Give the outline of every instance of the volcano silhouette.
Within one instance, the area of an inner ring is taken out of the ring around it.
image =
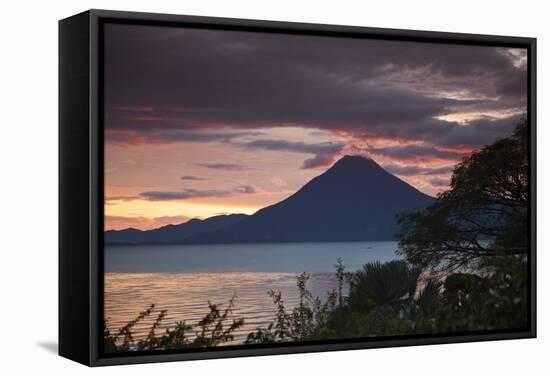
[[[435,200],[391,174],[378,165],[374,160],[357,156],[344,156],[329,169],[306,184],[294,194],[281,202],[264,208],[252,215],[245,217],[236,223],[211,232],[191,236],[183,242],[188,243],[240,243],[263,242],[306,242],[394,240],[398,229],[396,218],[398,214],[411,210],[424,208]]]

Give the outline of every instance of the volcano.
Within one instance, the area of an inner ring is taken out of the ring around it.
[[[356,156],[345,156],[339,160],[328,170],[311,180],[295,193],[283,201],[264,208],[249,216],[243,215],[218,216],[202,220],[194,219],[179,225],[170,225],[157,229],[146,231],[131,229],[119,231],[106,231],[105,236],[105,244],[181,244],[295,242],[383,241],[394,240],[398,228],[397,215],[408,211],[421,209],[433,203],[434,199],[418,190],[385,170],[372,159]]]
[[[311,180],[295,193],[283,201],[267,207],[233,224],[214,231],[191,236],[183,242],[188,243],[243,243],[266,242],[328,242],[351,241],[379,241],[394,240],[398,228],[396,216],[403,212],[422,209],[435,200],[385,170],[372,159],[356,156],[345,156],[339,160],[327,171]]]

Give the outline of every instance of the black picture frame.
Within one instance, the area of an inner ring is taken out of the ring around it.
[[[282,354],[466,342],[530,338],[536,337],[536,38],[434,32],[250,20],[99,10],[90,10],[59,21],[59,355],[89,366],[99,366],[121,364]],[[227,30],[255,31],[408,41],[526,48],[528,52],[528,123],[530,128],[529,225],[530,231],[529,280],[529,327],[521,330],[445,334],[306,343],[290,343],[266,346],[260,345],[175,351],[106,354],[102,352],[103,318],[103,135],[102,59],[103,25],[107,22],[188,27]]]

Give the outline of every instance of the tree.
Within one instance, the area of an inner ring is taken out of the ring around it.
[[[526,328],[528,324],[528,309],[527,270],[516,262],[514,266],[510,265],[504,268],[500,268],[490,275],[480,276],[475,274],[461,273],[454,273],[446,279],[442,296],[442,302],[437,315],[437,326],[439,332],[477,330],[515,329]]]
[[[525,258],[528,251],[528,204],[529,196],[528,173],[528,128],[525,118],[517,126],[513,134],[479,150],[466,157],[455,167],[450,185],[450,189],[438,195],[436,202],[422,211],[402,214],[398,219],[400,227],[400,251],[412,264],[448,271],[491,265],[499,258],[508,257]]]

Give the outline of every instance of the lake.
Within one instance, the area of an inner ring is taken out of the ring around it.
[[[273,319],[275,310],[272,300],[266,293],[270,290],[281,290],[287,308],[293,308],[297,303],[296,274],[306,271],[311,275],[308,286],[314,295],[324,298],[329,290],[336,288],[334,265],[338,257],[342,258],[347,271],[355,271],[368,261],[378,260],[382,262],[398,258],[395,252],[397,248],[397,242],[342,242],[338,243],[285,243],[206,245],[150,245],[105,247],[105,315],[112,330],[118,329],[151,304],[156,304],[156,308],[168,310],[164,323],[168,326],[177,321],[185,321],[190,324],[199,321],[208,311],[208,301],[225,307],[232,295],[236,294],[233,317],[245,317],[245,323],[236,333],[234,343],[240,343],[246,339],[246,335],[259,327],[266,327]],[[138,338],[145,336],[154,316],[135,327]]]

